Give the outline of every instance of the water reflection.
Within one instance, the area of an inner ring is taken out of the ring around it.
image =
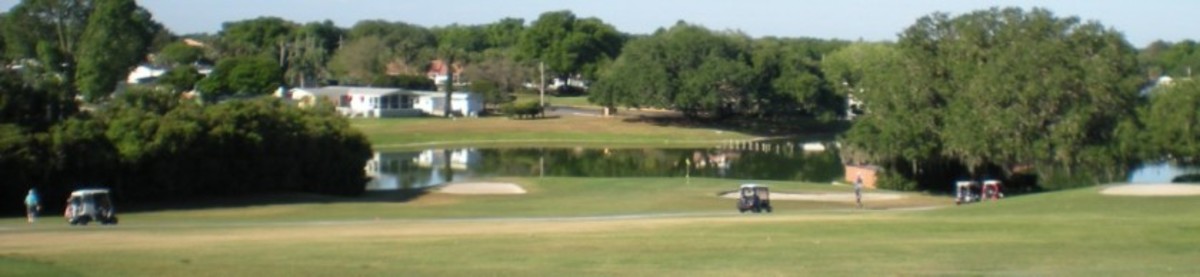
[[[786,180],[828,182],[841,177],[843,169],[835,151],[805,151],[803,144],[784,142],[755,142],[732,144],[714,148],[672,149],[542,148],[458,148],[376,153],[365,168],[372,181],[367,184],[367,190],[389,190],[422,188],[451,181],[493,177],[527,177],[546,176],[569,177],[701,177],[766,180]]]
[[[1171,183],[1174,178],[1179,176],[1193,174],[1200,174],[1200,166],[1194,165],[1186,165],[1169,162],[1157,162],[1153,163],[1146,163],[1139,166],[1129,173],[1129,183]]]

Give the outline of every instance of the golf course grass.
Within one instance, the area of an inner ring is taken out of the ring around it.
[[[387,149],[422,148],[435,145],[444,146],[555,145],[560,146],[625,146],[686,147],[715,145],[732,140],[744,140],[757,138],[749,135],[712,129],[660,126],[644,123],[626,122],[619,118],[569,116],[565,117],[530,119],[511,119],[503,117],[465,118],[452,120],[435,118],[354,119],[351,123],[365,133],[376,150]]]
[[[529,192],[521,195],[455,195],[432,192],[416,195],[373,194],[358,199],[307,195],[267,196],[298,199],[290,204],[253,205],[255,198],[229,201],[230,207],[124,213],[118,226],[70,227],[53,216],[32,225],[14,217],[0,221],[0,275],[71,276],[288,276],[292,275],[347,276],[698,276],[895,275],[1137,276],[1196,275],[1200,269],[1200,197],[1138,197],[1101,195],[1096,187],[1013,198],[955,207],[948,197],[908,194],[902,199],[868,204],[862,211],[845,202],[775,201],[773,214],[737,214],[733,200],[715,196],[738,186],[738,180],[692,178],[503,178],[488,181],[516,183]],[[778,193],[849,193],[845,186],[788,182],[762,182]]]

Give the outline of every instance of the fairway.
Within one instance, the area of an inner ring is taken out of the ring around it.
[[[867,203],[868,209],[858,211],[851,203],[777,200],[774,214],[737,214],[732,199],[718,198],[719,193],[736,188],[737,181],[714,179],[642,178],[510,178],[495,181],[520,184],[529,193],[520,195],[457,195],[430,192],[410,199],[378,194],[361,198],[309,197],[299,203],[122,214],[120,226],[69,227],[57,218],[46,218],[32,227],[13,217],[0,222],[0,275],[173,276],[289,276],[293,275],[450,276],[636,276],[659,275],[716,276],[873,275],[1022,275],[1084,276],[1105,275],[1194,275],[1200,271],[1200,210],[1200,197],[1122,197],[1102,195],[1094,188],[1016,197],[996,202],[955,207],[947,197],[906,194],[903,199]],[[764,182],[780,193],[844,193],[849,187],[787,182]]]

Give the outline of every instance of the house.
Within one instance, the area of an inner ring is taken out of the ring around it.
[[[292,99],[303,105],[302,99],[315,99],[321,97],[328,99],[337,98],[337,107],[342,114],[352,117],[391,117],[429,115],[444,115],[445,93],[429,91],[418,91],[396,88],[344,87],[326,87],[317,89],[298,89],[293,91]],[[481,96],[468,92],[456,92],[451,95],[451,107],[452,113],[461,116],[476,116],[484,109]]]
[[[483,109],[483,102],[481,96],[477,94],[468,92],[454,92],[451,96],[451,113],[458,116],[469,116],[473,117],[478,116]],[[445,92],[418,91],[413,93],[417,96],[417,100],[414,104],[416,108],[421,110],[426,114],[439,116],[444,115],[445,96]]]
[[[165,68],[147,64],[142,64],[135,68],[127,77],[127,83],[132,84],[145,84],[154,82],[168,70]]]
[[[300,107],[310,107],[315,106],[318,102],[323,100],[328,101],[338,108],[349,108],[349,103],[347,95],[351,87],[335,86],[316,88],[299,88],[291,90],[289,98]]]
[[[436,85],[442,85],[446,83],[449,70],[448,66],[453,68],[454,80],[456,81],[456,85],[461,82],[462,78],[463,68],[460,64],[454,64],[451,66],[446,65],[442,60],[433,60],[428,71],[427,70],[426,75],[429,79],[433,80]]]

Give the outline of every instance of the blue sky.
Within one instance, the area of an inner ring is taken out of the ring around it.
[[[299,22],[330,19],[340,26],[347,27],[362,19],[381,19],[407,22],[425,26],[490,23],[505,17],[525,18],[528,23],[545,11],[569,9],[581,17],[597,17],[628,33],[648,33],[660,27],[669,26],[680,20],[703,25],[712,29],[739,30],[756,37],[768,36],[832,38],[855,40],[895,40],[896,34],[922,16],[937,11],[955,14],[996,6],[1046,7],[1060,16],[1077,16],[1085,20],[1097,20],[1124,33],[1130,42],[1140,47],[1156,39],[1175,41],[1186,39],[1200,39],[1200,1],[1179,0],[1143,1],[1134,0],[1016,1],[918,0],[896,1],[870,0],[824,0],[818,1],[756,0],[726,1],[704,0],[616,0],[600,1],[496,0],[428,0],[422,1],[386,0],[142,0],[138,3],[149,9],[158,20],[177,33],[217,32],[223,22],[265,16],[276,16]],[[0,0],[0,7],[8,10],[20,0]]]

